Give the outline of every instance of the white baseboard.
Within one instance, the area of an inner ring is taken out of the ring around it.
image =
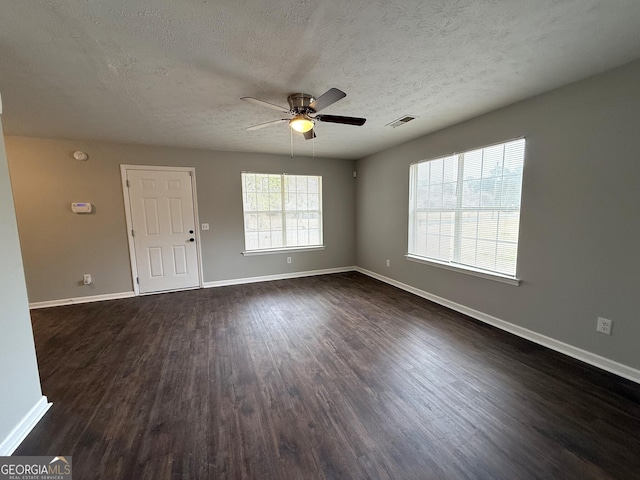
[[[335,268],[307,271],[286,273],[253,277],[248,277],[216,281],[202,283],[202,288],[210,288],[261,282],[268,281],[297,278],[337,273],[342,273],[356,270],[356,266],[348,266]],[[29,304],[29,309],[36,309],[68,305],[87,303],[117,299],[128,298],[136,296],[134,291],[90,296],[78,297],[66,299],[54,300],[38,302],[33,302]],[[158,293],[168,293],[163,291]]]
[[[38,401],[22,419],[18,424],[0,444],[0,456],[10,456],[31,431],[52,405],[52,403],[49,403],[46,396],[42,396]]]
[[[491,325],[520,337],[528,340],[609,372],[640,384],[640,370],[628,366],[576,347],[517,325],[446,299],[374,272],[355,266],[356,271],[391,285],[459,312],[480,321]]]
[[[29,309],[37,309],[58,306],[79,304],[118,299],[134,297],[135,293],[132,291],[128,292],[121,292],[117,293],[87,296],[64,299],[37,302],[29,303]]]
[[[326,269],[278,274],[253,277],[248,277],[225,280],[209,282],[205,282],[203,285],[204,288],[211,288],[261,282],[277,280],[290,279],[329,274],[349,272],[357,270],[355,266],[349,266],[347,267],[341,267]]]

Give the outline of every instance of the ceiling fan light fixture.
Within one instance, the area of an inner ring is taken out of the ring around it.
[[[290,127],[297,131],[301,133],[305,133],[311,130],[314,126],[314,122],[303,115],[297,115],[293,118],[289,122]]]

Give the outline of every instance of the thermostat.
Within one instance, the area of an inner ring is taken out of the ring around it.
[[[92,204],[90,203],[73,203],[72,202],[71,207],[72,212],[77,213],[91,213],[92,211]]]

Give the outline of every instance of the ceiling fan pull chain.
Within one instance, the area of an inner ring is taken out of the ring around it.
[[[294,156],[293,136],[293,131],[292,129],[288,129],[290,130],[290,134],[291,150],[291,158],[295,157]]]

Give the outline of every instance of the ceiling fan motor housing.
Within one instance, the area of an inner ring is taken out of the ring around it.
[[[315,111],[309,105],[316,99],[311,95],[303,93],[294,93],[296,94],[289,95],[287,99],[290,107],[291,112],[295,114],[299,114],[314,113]]]

